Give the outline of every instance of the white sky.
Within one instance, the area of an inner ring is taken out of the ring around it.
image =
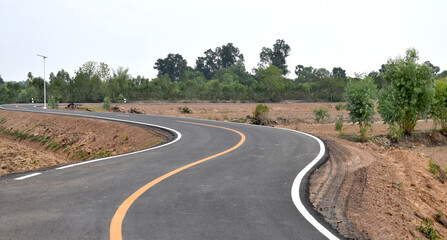
[[[420,62],[429,60],[444,71],[447,67],[447,1],[373,0],[369,1],[355,0],[302,1],[292,0],[226,0],[220,1],[202,0],[122,0],[97,1],[89,0],[63,1],[38,0],[0,0],[0,74],[5,81],[24,81],[29,71],[35,76],[43,76],[42,59],[35,54],[42,54],[49,57],[46,61],[46,79],[51,72],[65,69],[74,77],[74,71],[87,61],[106,62],[113,70],[120,66],[128,67],[132,76],[142,75],[151,78],[155,77],[154,63],[159,58],[165,58],[168,53],[178,53],[187,59],[189,65],[193,67],[198,56],[202,56],[204,51],[231,42],[244,54],[247,71],[257,66],[262,47],[272,47],[276,39],[284,39],[291,48],[291,53],[287,60],[291,78],[295,78],[294,70],[296,65],[323,67],[331,71],[333,67],[342,67],[350,75],[376,70],[389,59],[404,54],[407,48],[414,47],[420,52]]]

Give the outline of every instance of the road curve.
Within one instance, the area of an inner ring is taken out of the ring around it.
[[[14,179],[31,173],[0,177],[0,239],[107,239],[111,237],[112,219],[121,205],[139,189],[164,175],[189,164],[193,165],[158,182],[135,198],[122,217],[122,239],[327,239],[324,235],[305,219],[295,206],[290,195],[292,185],[298,173],[317,157],[320,147],[318,142],[312,137],[287,130],[232,123],[158,116],[45,110],[28,105],[6,105],[1,108],[39,112],[120,119],[163,126],[181,132],[182,138],[168,146],[68,168],[40,171],[38,175],[18,181]],[[242,136],[233,131],[239,132],[245,136],[244,142],[231,151],[225,152],[241,142]],[[301,186],[299,190],[305,192],[305,187]],[[199,164],[193,163],[207,158]]]

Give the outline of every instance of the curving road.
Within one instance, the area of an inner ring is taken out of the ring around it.
[[[165,126],[181,133],[181,138],[170,145],[151,150],[62,169],[55,168],[43,171],[38,175],[20,180],[15,179],[37,172],[11,175],[0,178],[0,239],[121,239],[211,239],[319,239],[336,238],[322,226],[314,226],[298,211],[291,197],[291,188],[298,173],[320,154],[320,144],[313,138],[303,134],[281,129],[223,122],[145,115],[137,115],[106,113],[57,111],[45,110],[28,105],[3,105],[4,109],[111,118]],[[200,160],[206,160],[157,182],[144,191],[140,189],[161,176]],[[119,208],[127,204],[128,211],[120,212]],[[115,225],[111,221],[122,218],[122,223]],[[305,184],[301,184],[300,191],[305,193]],[[305,194],[301,194],[302,201],[306,204]],[[140,188],[139,196],[131,198]]]

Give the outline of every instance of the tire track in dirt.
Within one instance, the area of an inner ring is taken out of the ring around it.
[[[357,239],[362,237],[361,233],[353,227],[346,214],[349,202],[353,188],[362,188],[355,183],[363,181],[359,180],[365,175],[359,174],[354,178],[349,174],[350,166],[348,166],[346,159],[352,157],[352,154],[344,148],[331,140],[326,140],[326,144],[330,150],[329,154],[330,158],[327,163],[314,173],[311,178],[311,185],[309,190],[311,202],[313,203],[314,207],[326,220],[333,227],[348,239]]]

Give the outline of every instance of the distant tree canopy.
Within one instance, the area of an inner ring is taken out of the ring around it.
[[[285,43],[285,41],[281,39],[277,39],[271,50],[271,48],[263,47],[261,52],[260,55],[260,62],[259,66],[264,68],[273,65],[280,69],[282,71],[282,75],[287,75],[289,72],[288,67],[286,63],[286,59],[289,55],[291,49],[289,45]]]
[[[378,90],[386,88],[392,83],[389,70],[393,69],[389,62],[382,64],[379,69],[363,75],[354,77],[347,76],[346,70],[340,67],[333,67],[332,70],[314,66],[299,65],[295,66],[296,78],[286,76],[288,72],[286,60],[290,53],[290,46],[278,38],[272,48],[262,48],[259,66],[251,72],[247,71],[244,61],[244,56],[237,47],[230,43],[205,51],[204,55],[197,57],[195,68],[189,67],[185,58],[180,53],[170,53],[164,58],[157,59],[152,67],[158,71],[156,78],[151,79],[140,76],[131,76],[127,68],[119,67],[112,70],[106,63],[89,61],[80,66],[73,74],[62,69],[55,73],[50,73],[47,88],[47,99],[51,98],[59,102],[102,102],[106,96],[113,102],[122,102],[125,97],[128,102],[133,101],[164,100],[169,101],[185,100],[224,101],[242,101],[275,102],[287,99],[309,101],[328,101],[337,102],[346,100],[344,95],[346,86],[350,80],[355,82],[368,77],[377,85]],[[43,102],[43,79],[28,72],[25,81],[18,83],[8,81],[0,78],[0,103],[21,102],[31,102],[31,97],[36,102]],[[442,71],[427,60],[423,65],[437,80],[447,77],[447,71]]]
[[[186,59],[185,59],[179,54],[171,54],[171,53],[164,59],[158,59],[155,64],[154,69],[158,70],[158,77],[168,74],[172,81],[179,81],[185,73],[186,71],[190,71],[193,70],[189,67],[188,67]]]
[[[244,62],[244,58],[237,47],[234,47],[232,43],[228,43],[228,44],[215,48],[215,50],[209,49],[203,53],[206,55],[203,57],[198,57],[196,61],[196,71],[202,72],[206,78],[206,79],[210,80],[214,75],[216,71],[222,68],[228,68],[234,65],[238,62]]]

